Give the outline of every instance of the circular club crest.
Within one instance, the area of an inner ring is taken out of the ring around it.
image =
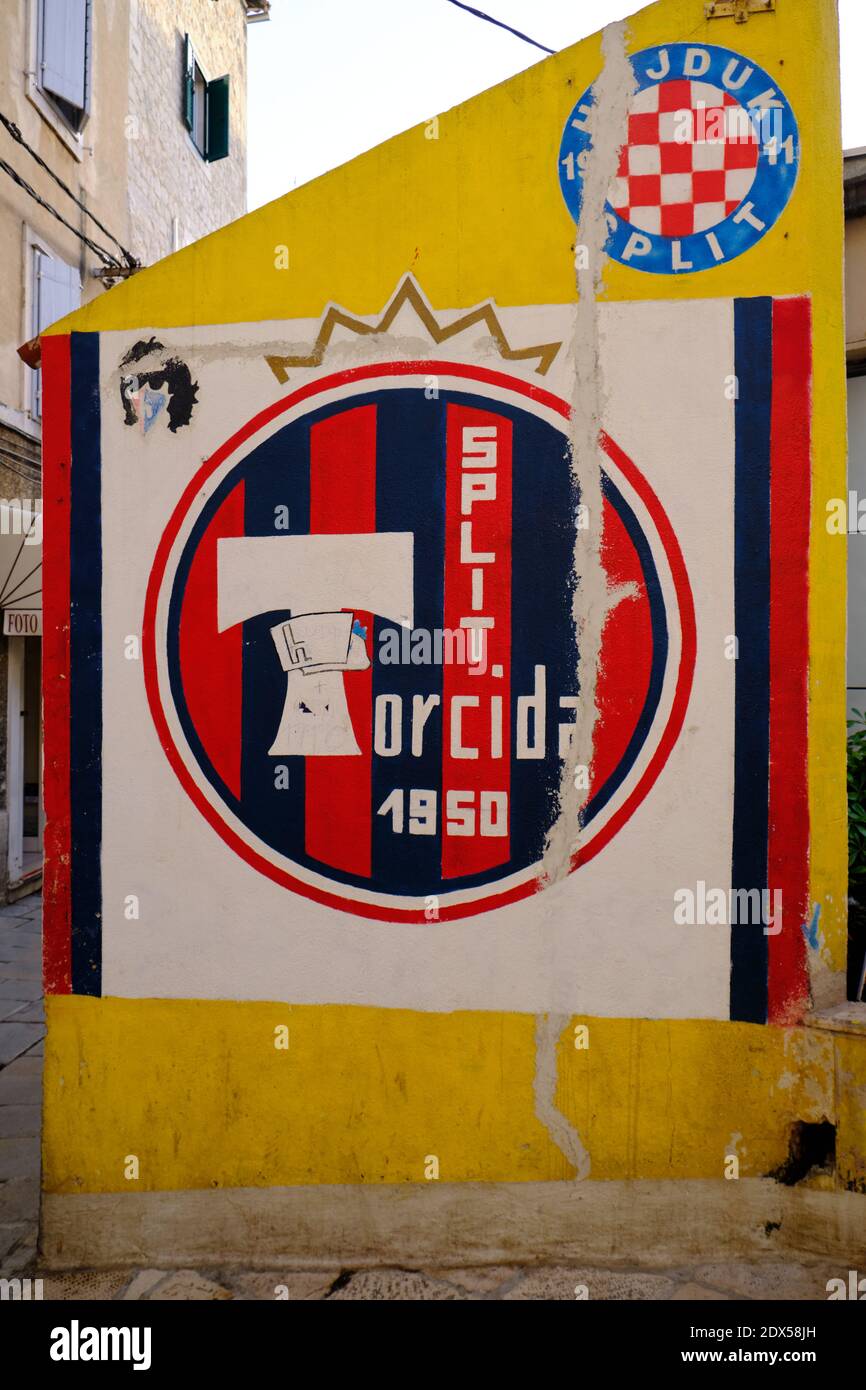
[[[587,522],[571,477],[567,403],[537,387],[498,372],[444,361],[381,364],[344,371],[305,385],[261,412],[210,458],[189,484],[162,537],[149,581],[143,632],[147,693],[160,740],[183,787],[218,834],[252,867],[295,892],[353,914],[392,921],[436,921],[473,915],[532,894],[545,885],[540,866],[558,808],[562,768],[580,703],[571,592],[576,529]],[[628,820],[659,774],[683,724],[695,659],[694,611],[688,579],[672,527],[644,476],[612,440],[604,439],[602,560],[611,597],[596,682],[594,756],[581,792],[583,829],[572,869],[594,857]]]
[[[605,207],[610,230],[605,252],[621,263],[646,272],[670,274],[704,270],[728,262],[754,246],[777,221],[792,194],[799,168],[800,151],[798,127],[790,104],[769,74],[741,55],[721,47],[673,44],[644,50],[631,58],[637,88],[629,105],[627,136]],[[560,148],[559,175],[564,200],[577,223],[582,211],[583,176],[592,147],[592,118],[596,97],[592,85],[577,102],[566,124]]]

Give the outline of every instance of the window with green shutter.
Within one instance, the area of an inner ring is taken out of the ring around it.
[[[225,75],[210,82],[207,86],[207,130],[206,157],[210,162],[225,158],[229,152],[229,76]]]
[[[216,162],[229,154],[229,96],[230,80],[228,74],[208,81],[197,58],[189,35],[185,35],[184,44],[182,99],[182,114],[184,122],[198,151],[207,162]]]

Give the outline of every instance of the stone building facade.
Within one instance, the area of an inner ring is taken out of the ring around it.
[[[267,18],[269,4],[235,0],[12,0],[0,8],[0,50],[7,59],[0,69],[0,431],[0,571],[5,564],[3,543],[22,505],[34,511],[41,494],[41,377],[35,352],[27,366],[16,350],[66,313],[103,293],[112,282],[96,247],[124,265],[127,259],[147,265],[243,214],[245,207],[246,155],[246,23]],[[0,621],[0,900],[38,885],[41,865],[40,718],[37,699],[19,700],[19,694],[37,688],[40,635],[6,637]],[[0,608],[24,592],[19,584],[5,585],[6,573],[0,573]]]
[[[128,214],[145,265],[151,263],[244,214],[246,203],[246,101],[232,99],[247,90],[246,6],[225,0],[130,0],[129,70]],[[184,37],[187,33],[206,80],[229,75],[230,105],[229,157],[211,163],[197,156],[191,137],[179,115],[178,98],[184,62]]]

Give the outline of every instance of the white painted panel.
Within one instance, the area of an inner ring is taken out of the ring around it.
[[[113,995],[363,1003],[441,1011],[461,1008],[583,1012],[605,1016],[727,1017],[730,966],[728,928],[675,925],[672,894],[681,887],[730,885],[735,665],[724,656],[725,638],[733,632],[733,407],[721,387],[733,368],[733,312],[730,300],[600,306],[604,425],[639,467],[661,500],[682,545],[696,603],[699,635],[695,688],[682,735],[652,792],[606,849],[566,881],[502,910],[433,926],[374,922],[319,905],[273,883],[234,855],[193,807],[164,757],[145,699],[140,663],[124,659],[124,638],[139,631],[151,562],[168,518],[197,466],[247,420],[282,395],[262,356],[315,338],[315,321],[159,331],[159,341],[190,365],[200,393],[192,424],[173,435],[157,427],[146,433],[124,426],[118,390],[121,358],[143,331],[102,335],[104,632],[103,987]],[[566,306],[500,311],[511,342],[568,341],[574,309]],[[490,340],[468,345],[454,339],[435,354],[504,369]],[[563,351],[543,387],[569,398],[569,363]],[[381,359],[388,346],[355,343],[355,359],[338,343],[342,363]],[[132,892],[141,898],[141,921],[125,921],[122,900]],[[507,369],[537,383],[531,362]],[[292,389],[318,374],[298,370]]]

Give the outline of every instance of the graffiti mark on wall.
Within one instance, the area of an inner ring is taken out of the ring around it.
[[[120,364],[121,369],[135,367],[134,371],[121,372],[120,395],[124,413],[124,423],[129,426],[138,426],[146,435],[165,409],[169,431],[173,433],[190,423],[194,406],[197,402],[198,383],[193,381],[188,365],[175,356],[167,355],[164,345],[153,338],[135,343],[123,357]]]

